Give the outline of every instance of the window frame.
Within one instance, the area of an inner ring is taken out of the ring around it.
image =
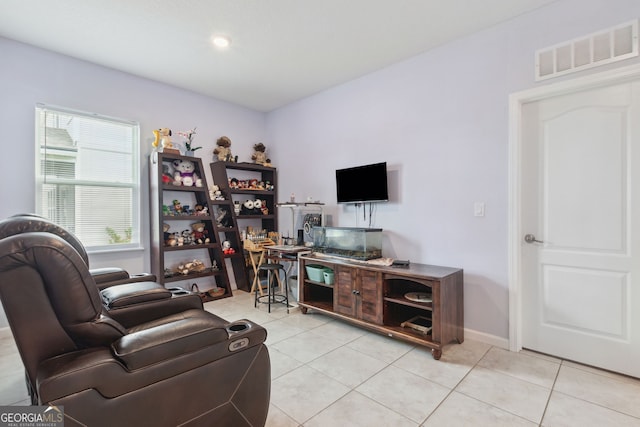
[[[37,214],[47,217],[42,201],[45,183],[60,184],[68,184],[72,186],[86,186],[112,188],[131,188],[131,241],[124,243],[116,243],[100,245],[87,245],[83,242],[87,253],[117,252],[144,249],[142,242],[142,205],[141,201],[142,191],[140,155],[140,126],[139,122],[96,113],[82,111],[60,106],[37,103],[35,108],[35,205]],[[72,178],[58,178],[46,177],[41,164],[47,158],[40,142],[44,139],[45,124],[43,127],[40,116],[48,112],[66,115],[71,115],[84,118],[101,120],[110,123],[123,125],[131,127],[132,132],[131,161],[132,174],[130,183],[116,183],[98,180],[88,180]],[[77,218],[73,219],[77,223]]]

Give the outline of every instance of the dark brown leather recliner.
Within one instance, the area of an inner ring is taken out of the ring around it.
[[[126,327],[131,327],[141,323],[183,311],[191,308],[203,309],[201,298],[196,294],[177,288],[170,290],[155,282],[155,276],[148,274],[130,276],[125,270],[118,268],[102,268],[89,271],[99,290],[105,307],[113,318]],[[0,221],[0,239],[9,236],[30,232],[47,232],[61,237],[74,248],[89,269],[89,262],[87,253],[83,245],[75,235],[49,220],[35,214],[19,214]]]
[[[36,214],[30,213],[23,213],[14,215],[0,222],[0,238],[24,232],[37,231],[49,232],[57,235],[67,241],[80,255],[89,268],[89,260],[88,255],[84,246],[74,234],[48,219]],[[153,274],[145,273],[131,275],[124,269],[116,267],[101,268],[89,269],[99,289],[101,290],[111,286],[128,283],[140,282],[144,281],[155,282],[157,278]]]
[[[35,403],[43,405],[64,405],[65,426],[108,426],[143,425],[166,426],[259,426],[265,424],[270,394],[270,361],[265,344],[267,330],[247,320],[230,323],[201,309],[191,309],[128,328],[113,319],[104,308],[97,288],[87,266],[78,253],[63,239],[50,233],[29,232],[0,239],[0,297],[35,396]]]

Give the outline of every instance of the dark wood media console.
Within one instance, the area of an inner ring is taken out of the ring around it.
[[[300,257],[299,291],[299,304],[303,313],[312,309],[376,332],[430,348],[435,359],[440,359],[443,346],[454,341],[461,344],[464,339],[463,298],[463,269],[411,263],[408,267],[387,267],[312,254]],[[307,265],[329,267],[334,273],[334,281],[332,285],[309,279],[306,270]],[[407,298],[412,293],[431,294],[431,301],[414,301]]]

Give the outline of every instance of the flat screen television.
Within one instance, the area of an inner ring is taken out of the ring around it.
[[[355,203],[388,201],[387,166],[386,162],[378,163],[336,170],[336,191],[338,203]]]

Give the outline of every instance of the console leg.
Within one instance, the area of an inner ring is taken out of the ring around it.
[[[442,350],[438,349],[432,349],[431,351],[433,356],[435,360],[439,360],[440,359],[442,354]]]

